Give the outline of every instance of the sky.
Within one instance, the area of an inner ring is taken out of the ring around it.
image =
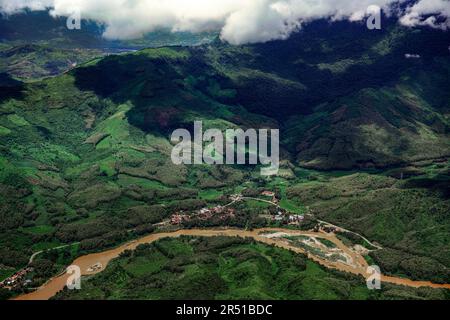
[[[168,28],[174,31],[186,31],[195,32],[220,30],[222,40],[235,44],[264,42],[277,39],[285,39],[304,24],[317,19],[326,18],[333,20],[341,20],[360,21],[367,16],[367,8],[372,5],[380,6],[387,14],[398,16],[399,22],[407,27],[424,26],[445,29],[450,28],[450,0],[417,0],[409,5],[401,12],[390,10],[391,5],[409,0],[94,0],[0,0],[0,11],[5,14],[16,14],[26,9],[33,10],[42,10],[49,9],[52,16],[70,16],[75,12],[80,12],[81,18],[94,20],[106,25],[104,37],[110,39],[133,39],[160,28]]]

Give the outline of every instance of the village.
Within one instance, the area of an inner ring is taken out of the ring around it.
[[[234,194],[229,196],[230,203],[223,205],[219,205],[209,208],[202,208],[193,213],[180,211],[173,214],[167,222],[174,226],[180,226],[184,223],[191,221],[195,219],[202,221],[207,221],[214,218],[220,221],[225,221],[236,217],[236,209],[231,205],[247,200],[251,200],[263,202],[272,205],[276,208],[275,214],[267,215],[267,219],[274,223],[279,223],[284,225],[297,226],[301,224],[305,219],[305,215],[311,214],[293,214],[280,207],[279,203],[280,201],[277,197],[276,193],[268,190],[262,192],[256,197],[243,196],[242,194]],[[0,288],[5,288],[11,290],[19,287],[31,285],[32,281],[26,276],[33,271],[33,268],[28,266],[6,279],[0,282]],[[314,227],[314,232],[321,232],[332,233],[338,231],[333,227],[319,224]],[[99,270],[103,267],[95,264],[89,272],[94,272]]]
[[[293,214],[284,209],[279,206],[279,200],[276,196],[275,192],[269,191],[264,191],[260,193],[261,198],[255,197],[247,197],[240,194],[234,194],[229,197],[231,202],[224,206],[219,205],[211,208],[202,208],[193,214],[189,214],[181,211],[176,213],[171,216],[170,223],[173,225],[180,225],[191,220],[196,219],[203,221],[209,220],[213,218],[217,218],[223,221],[227,219],[234,218],[236,215],[236,210],[233,208],[229,208],[234,204],[246,200],[253,200],[268,203],[276,207],[276,215],[272,215],[269,219],[273,222],[278,222],[287,225],[298,225],[304,221],[306,215],[300,214]]]
[[[10,277],[0,282],[0,288],[3,288],[11,290],[19,286],[27,286],[33,282],[29,279],[26,279],[27,274],[28,274],[33,271],[33,268],[29,267],[27,267],[19,271]]]
[[[221,220],[225,220],[228,218],[234,218],[236,214],[235,208],[229,208],[225,206],[216,206],[212,208],[203,208],[199,210],[195,213],[191,215],[187,214],[182,211],[176,213],[172,215],[170,220],[172,225],[181,225],[183,222],[187,222],[193,219],[198,219],[202,221],[206,221],[214,217],[217,217]]]
[[[171,216],[171,225],[180,225],[184,222],[188,222],[195,218],[202,221],[206,221],[214,217],[219,217],[220,220],[224,220],[228,218],[235,218],[235,209],[231,208],[226,208],[222,206],[218,206],[211,208],[203,208],[191,215],[187,214],[182,211],[176,213]]]

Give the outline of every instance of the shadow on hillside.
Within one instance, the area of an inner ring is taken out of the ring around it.
[[[435,177],[431,178],[425,177],[420,177],[414,178],[409,180],[404,183],[403,188],[412,189],[420,188],[424,189],[428,189],[433,191],[438,192],[443,199],[450,199],[450,187],[449,189],[450,181],[450,176],[446,175],[442,175]]]
[[[175,59],[160,57],[149,57],[145,53],[116,56],[109,56],[94,65],[75,69],[71,72],[76,78],[75,84],[82,91],[93,91],[100,97],[110,99],[117,104],[132,103],[133,108],[126,113],[129,123],[145,132],[151,132],[159,134],[165,134],[180,126],[183,121],[183,114],[190,105],[184,89],[183,81],[185,76],[181,74],[179,68],[185,69],[190,67]]]
[[[22,93],[24,86],[22,82],[14,79],[8,74],[6,73],[0,73],[0,103],[12,98],[19,99],[23,96],[23,93]]]
[[[363,25],[356,23],[320,21],[312,23],[286,40],[269,42],[250,46],[252,53],[251,60],[245,63],[246,68],[261,71],[265,74],[274,74],[281,78],[305,85],[306,90],[289,90],[288,84],[278,91],[266,85],[266,81],[254,76],[255,81],[250,81],[244,78],[233,103],[240,103],[251,111],[265,114],[282,120],[293,115],[310,113],[314,107],[320,104],[353,94],[364,88],[377,88],[396,84],[408,69],[421,70],[437,57],[448,57],[448,42],[441,31],[426,29],[417,29],[413,32],[408,29],[397,30],[397,21],[386,20],[382,30],[369,30]],[[405,53],[420,54],[421,59],[405,59]]]

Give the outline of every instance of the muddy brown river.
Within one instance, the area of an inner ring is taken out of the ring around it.
[[[116,248],[97,253],[85,255],[76,259],[72,264],[80,267],[82,276],[93,275],[103,271],[111,260],[117,257],[126,250],[133,250],[139,245],[153,242],[165,238],[172,238],[182,236],[182,235],[207,237],[218,236],[230,236],[249,237],[259,242],[277,246],[286,249],[299,253],[307,254],[309,258],[326,267],[359,275],[366,276],[367,263],[363,256],[345,245],[333,234],[329,234],[320,232],[306,232],[294,230],[267,228],[249,231],[234,229],[203,229],[181,230],[175,232],[165,233],[157,233],[145,236],[137,240],[129,242]],[[340,261],[332,262],[311,254],[307,252],[303,249],[295,246],[282,237],[268,237],[264,234],[277,232],[284,233],[292,236],[296,236],[300,235],[331,240],[336,246],[339,249],[351,258],[353,264],[346,264]],[[45,284],[35,291],[31,293],[19,296],[14,300],[47,300],[54,296],[65,287],[69,274],[62,274],[51,279]],[[425,281],[415,281],[402,278],[387,276],[382,276],[381,281],[385,282],[413,287],[420,287],[425,286],[435,288],[443,288],[450,289],[450,284],[436,284]],[[91,268],[101,264],[102,268]]]

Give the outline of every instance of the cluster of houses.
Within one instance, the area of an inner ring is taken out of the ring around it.
[[[187,222],[193,219],[197,219],[205,221],[217,216],[222,220],[235,217],[236,214],[235,209],[227,207],[231,204],[224,206],[218,206],[211,208],[202,208],[194,214],[188,214],[181,212],[179,212],[171,216],[171,225],[179,225],[185,222]],[[272,217],[272,221],[282,222],[283,224],[298,225],[304,222],[305,216],[300,214],[290,214],[285,210],[278,206],[279,199],[277,197],[275,192],[269,191],[263,191],[259,194],[264,197],[269,198],[271,202],[277,205],[277,214]],[[232,203],[240,201],[246,198],[240,194],[234,194],[229,197]],[[270,201],[268,200],[260,199],[263,201]]]
[[[289,215],[288,220],[289,218],[289,223],[297,224],[302,222],[304,219],[304,215]]]
[[[10,277],[0,282],[0,288],[8,288],[10,289],[16,287],[16,286],[21,284],[23,285],[27,285],[31,283],[31,280],[25,280],[26,275],[34,270],[32,269],[34,268],[28,267],[21,270]]]
[[[327,225],[318,225],[314,228],[314,232],[317,232],[322,231],[326,233],[336,233],[342,231],[342,230],[336,227]]]
[[[183,223],[183,222],[187,222],[195,218],[204,221],[208,220],[214,217],[219,217],[220,220],[224,220],[228,218],[234,218],[236,213],[234,208],[230,208],[221,206],[217,206],[212,208],[203,208],[198,211],[192,215],[184,214],[182,211],[171,216],[171,225],[179,225]]]
[[[284,223],[282,224],[297,225],[298,225],[302,222],[303,222],[305,218],[304,215],[290,214],[286,214],[285,212],[279,211],[278,214],[272,217],[272,221]]]
[[[180,213],[177,213],[171,216],[171,224],[174,225],[179,225],[186,221],[188,221],[191,219],[189,215]]]

